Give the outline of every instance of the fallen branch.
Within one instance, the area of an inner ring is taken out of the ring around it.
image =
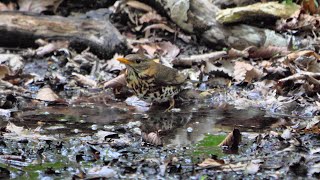
[[[124,39],[116,28],[108,21],[103,21],[90,19],[86,19],[56,16],[34,15],[18,12],[0,12],[0,46],[7,47],[25,47],[36,46],[35,40],[41,38],[52,40],[66,40],[70,42],[70,46],[77,50],[81,51],[89,47],[91,52],[92,52],[101,58],[108,58],[112,56],[116,50],[118,52],[125,47]]]

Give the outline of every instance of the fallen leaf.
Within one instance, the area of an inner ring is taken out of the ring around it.
[[[105,138],[109,138],[118,137],[118,134],[116,133],[107,131],[99,130],[96,134],[95,132],[95,136],[97,136],[101,142],[103,142],[107,139]]]
[[[120,71],[124,69],[125,69],[125,65],[121,63],[116,59],[124,56],[123,55],[119,55],[116,53],[113,57],[112,59],[108,60],[106,66],[105,71],[110,72],[116,71]]]
[[[255,174],[259,171],[260,167],[260,164],[258,164],[250,162],[246,167],[245,169],[245,173],[248,174]]]
[[[218,146],[225,146],[229,147],[229,148],[234,150],[238,149],[238,147],[241,141],[241,134],[239,130],[240,129],[234,129]]]
[[[95,167],[88,169],[87,174],[87,178],[90,177],[90,179],[94,179],[103,178],[101,177],[106,178],[111,178],[115,176],[116,175],[116,171],[107,166],[102,166],[104,167]]]
[[[261,77],[262,77],[263,74],[262,71],[256,68],[250,64],[249,63],[237,61],[234,66],[234,79],[239,82],[246,82],[251,83],[253,79],[257,79]]]
[[[318,116],[313,117],[310,121],[309,120],[305,129],[310,129],[316,125],[319,124],[320,120],[320,117]]]
[[[72,74],[75,78],[77,82],[78,82],[82,85],[91,87],[95,87],[97,86],[97,82],[94,80],[93,80],[86,76],[73,72]]]
[[[8,132],[3,134],[3,137],[7,139],[18,140],[22,140],[26,139],[34,141],[43,140],[57,140],[57,139],[51,136],[47,135],[40,135],[37,130],[40,128],[37,128],[34,130],[25,129],[25,128],[18,126],[10,122],[9,122],[6,127],[6,129]]]
[[[156,56],[155,55],[155,51],[156,52],[158,48],[159,50],[159,48],[156,43],[152,43],[154,44],[147,44],[141,45],[141,48],[145,50],[149,56],[150,55],[152,57]]]
[[[224,164],[223,160],[221,161],[210,158],[205,159],[202,163],[201,161],[200,165],[199,163],[198,166],[203,167],[209,167],[207,166],[214,167],[218,167]]]
[[[298,10],[300,11],[295,12],[292,16],[286,19],[281,19],[277,21],[276,25],[276,29],[279,31],[298,30],[303,29],[303,31],[310,31],[317,30],[320,26],[319,22],[320,20],[320,16],[313,16],[309,14],[302,10]]]
[[[159,133],[152,132],[148,134],[144,133],[142,135],[142,140],[153,145],[160,146],[163,144],[161,139],[158,134]]]
[[[3,109],[0,108],[0,120],[4,118],[5,119],[7,120],[8,119],[11,117],[11,110]]]
[[[234,69],[235,67],[231,61],[227,60],[219,60],[221,61],[216,61],[210,62],[212,61],[206,61],[205,67],[204,68],[204,72],[208,74],[212,74],[221,73],[221,72],[225,74],[230,77],[233,77],[234,75]]]
[[[319,12],[318,7],[318,2],[316,5],[315,1],[317,0],[302,0],[301,5],[302,3],[302,9],[305,11],[311,13],[309,14],[314,14]]]
[[[247,58],[249,55],[248,51],[244,50],[240,51],[242,50],[238,50],[236,49],[232,48],[226,53],[228,53],[228,57],[231,58],[236,58],[243,57]]]
[[[0,79],[3,79],[6,75],[10,74],[10,72],[9,68],[5,65],[0,64]]]
[[[291,129],[285,129],[281,135],[282,138],[286,140],[287,140],[292,138],[292,134],[290,130]]]
[[[175,45],[168,41],[164,41],[166,42],[159,42],[158,45],[160,50],[162,51],[161,56],[164,56],[168,58],[173,59],[178,56],[179,52],[180,54],[180,49]]]
[[[126,81],[125,74],[122,74],[118,76],[117,77],[110,80],[105,83],[104,82],[103,88],[120,88],[126,86]]]
[[[14,133],[19,135],[20,133],[20,135],[25,131],[23,127],[16,126],[16,125],[10,122],[9,122],[6,127],[6,130],[9,132]]]
[[[47,101],[51,102],[59,100],[59,98],[57,94],[53,92],[51,88],[47,87],[43,87],[45,88],[40,89],[37,94],[36,97],[36,99],[43,100],[43,101]]]
[[[286,58],[285,63],[289,63],[294,61],[295,60],[299,57],[304,56],[308,57],[311,56],[315,57],[316,59],[320,59],[320,55],[319,55],[315,52],[311,50],[301,50],[303,51],[299,51],[293,52],[287,55]]]
[[[18,72],[23,69],[24,65],[23,61],[22,63],[23,58],[19,55],[15,54],[0,54],[0,64],[4,64],[5,63],[8,67],[12,73],[13,74],[17,73]]]

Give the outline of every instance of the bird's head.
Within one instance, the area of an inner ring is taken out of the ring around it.
[[[135,54],[131,54],[129,55],[128,55],[123,58],[117,58],[118,61],[126,65],[126,66],[129,70],[132,69],[139,72],[146,70],[152,67],[155,63],[154,61],[144,56],[139,55]]]

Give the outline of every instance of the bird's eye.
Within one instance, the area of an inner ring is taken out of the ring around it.
[[[136,63],[138,63],[138,64],[142,61],[138,59],[137,61],[136,59]]]

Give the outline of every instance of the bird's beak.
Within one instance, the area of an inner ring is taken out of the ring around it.
[[[131,60],[130,62],[129,60],[125,58],[120,57],[116,59],[118,60],[118,61],[124,64],[131,64]]]

